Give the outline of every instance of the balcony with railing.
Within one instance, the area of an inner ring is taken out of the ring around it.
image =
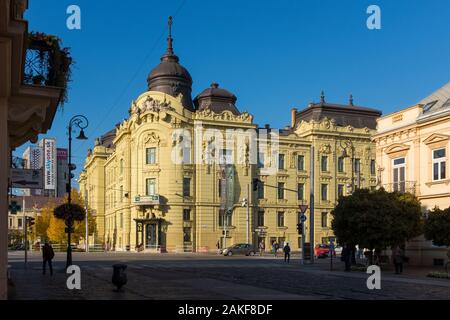
[[[407,193],[416,194],[416,181],[403,181],[399,182],[384,184],[382,186],[386,191],[390,192],[394,192],[394,191],[402,193]]]
[[[23,83],[28,85],[54,87],[59,88],[61,92],[59,103],[64,104],[67,100],[67,89],[71,74],[71,66],[73,62],[68,48],[60,48],[61,41],[58,37],[38,32],[33,32],[28,34],[24,68]]]

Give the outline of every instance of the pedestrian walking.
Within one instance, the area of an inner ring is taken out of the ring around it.
[[[259,252],[260,256],[263,256],[265,249],[265,247],[264,240],[261,240],[260,244],[259,242]]]
[[[279,246],[277,242],[275,241],[274,240],[272,247],[273,247],[274,257],[277,257],[277,252],[279,248]]]
[[[399,246],[396,246],[392,253],[392,258],[395,268],[395,273],[397,274],[401,274],[403,270],[404,257],[404,253],[403,249]]]
[[[342,251],[341,258],[341,262],[342,260],[345,264],[345,271],[347,272],[351,271],[351,254],[352,252],[351,247],[346,244],[345,244]]]
[[[54,251],[52,247],[48,242],[47,239],[42,249],[43,261],[43,273],[45,276],[46,270],[46,265],[48,262],[50,273],[50,275],[53,275],[52,260],[54,257]]]
[[[218,240],[216,244],[217,252],[219,255],[221,254],[220,241]]]
[[[290,263],[290,255],[291,249],[288,242],[287,244],[286,242],[286,244],[283,249],[284,253],[284,260],[285,262]]]

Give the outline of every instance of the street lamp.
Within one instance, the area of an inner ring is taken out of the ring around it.
[[[342,140],[340,141],[340,145],[343,150],[342,156],[343,158],[347,158],[350,157],[348,154],[347,149],[349,149],[351,150],[351,172],[352,176],[351,178],[352,194],[354,191],[354,168],[355,164],[354,153],[355,153],[354,146],[353,142],[349,139],[345,139],[347,140]]]
[[[74,127],[78,127],[80,130],[80,132],[76,139],[81,140],[85,140],[89,139],[84,135],[84,130],[88,125],[88,121],[86,117],[82,115],[76,115],[70,119],[68,127],[69,144],[69,148],[68,152],[69,158],[68,166],[69,170],[69,178],[66,191],[68,194],[68,204],[70,209],[71,201],[71,179],[74,178],[74,174],[71,172],[76,169],[76,165],[72,164],[71,152],[72,144],[72,131]],[[73,227],[73,219],[71,212],[65,222],[67,227],[66,230],[68,234],[68,242],[67,253],[66,268],[73,264],[72,263],[71,235]]]

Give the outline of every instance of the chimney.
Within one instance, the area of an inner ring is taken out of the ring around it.
[[[296,116],[297,110],[296,108],[292,108],[291,111],[291,128],[294,128],[296,123]]]

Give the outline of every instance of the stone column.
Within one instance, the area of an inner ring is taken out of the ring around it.
[[[7,99],[2,97],[0,100],[0,154],[2,155],[0,158],[0,230],[0,299],[2,300],[7,299],[7,269],[8,259],[7,250],[8,226],[7,222],[8,218],[8,185],[9,169],[10,153],[8,133],[8,126],[7,122],[8,116],[7,109],[8,111]]]

